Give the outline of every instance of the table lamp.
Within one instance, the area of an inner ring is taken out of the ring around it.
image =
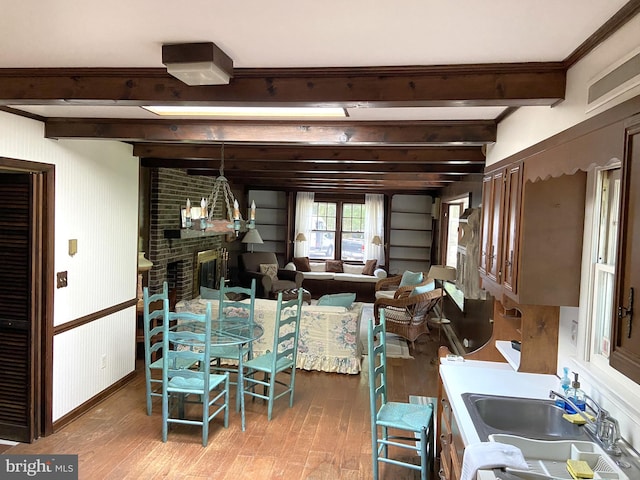
[[[442,294],[439,300],[439,308],[440,312],[439,319],[432,322],[441,325],[444,323],[449,323],[449,319],[443,318],[443,311],[444,283],[446,281],[454,281],[456,278],[456,269],[453,267],[442,265],[432,265],[428,273],[428,277],[440,282],[440,288],[442,288]]]
[[[257,229],[253,228],[248,230],[247,234],[242,238],[242,243],[247,243],[251,245],[250,252],[253,253],[253,244],[263,244],[263,241]]]

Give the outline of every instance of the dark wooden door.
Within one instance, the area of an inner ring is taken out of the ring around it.
[[[34,321],[32,311],[33,300],[32,295],[33,267],[32,262],[33,232],[31,208],[33,195],[33,179],[31,174],[17,173],[1,173],[0,179],[0,364],[3,372],[0,376],[0,438],[24,442],[32,441],[36,427],[34,397],[35,364],[33,340],[39,337],[34,330]]]
[[[640,384],[640,310],[638,302],[640,295],[640,228],[640,116],[636,116],[630,123],[626,137],[627,141],[622,174],[623,181],[622,192],[622,206],[619,236],[620,242],[616,273],[616,296],[614,306],[613,338],[610,362],[612,366]]]

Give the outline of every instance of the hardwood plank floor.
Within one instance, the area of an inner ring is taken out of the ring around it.
[[[372,475],[368,374],[365,356],[361,375],[347,375],[297,370],[294,406],[290,409],[286,399],[275,402],[272,422],[267,421],[266,404],[247,401],[246,432],[241,431],[239,412],[230,411],[229,428],[225,429],[217,418],[211,423],[208,447],[202,448],[200,428],[177,425],[170,430],[167,444],[161,441],[161,416],[159,399],[155,399],[153,416],[146,416],[143,370],[139,368],[135,379],[84,415],[54,434],[30,444],[21,444],[8,448],[4,454],[79,454],[79,478],[88,480],[103,479],[177,479],[184,480],[207,479],[226,480],[249,479],[314,479],[341,480],[370,479]],[[411,352],[415,359],[389,359],[390,401],[408,401],[409,395],[437,396],[437,368],[435,362],[438,347],[437,332],[419,338]],[[381,479],[396,480],[419,478],[419,473],[393,466],[380,465]],[[231,405],[235,405],[234,387],[231,396]]]

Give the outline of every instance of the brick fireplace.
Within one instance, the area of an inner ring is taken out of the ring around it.
[[[170,239],[165,238],[165,230],[175,230],[180,228],[180,208],[185,205],[187,197],[195,204],[199,204],[200,199],[210,195],[215,177],[195,176],[187,175],[183,169],[151,168],[149,178],[150,187],[149,200],[149,244],[147,256],[154,265],[149,272],[148,283],[150,291],[154,293],[160,290],[163,282],[167,279],[170,290],[175,288],[177,300],[190,299],[194,297],[194,273],[197,263],[197,253],[205,251],[216,251],[227,247],[224,235],[218,235],[185,239],[176,238]]]

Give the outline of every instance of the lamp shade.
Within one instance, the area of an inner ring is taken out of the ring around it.
[[[154,264],[149,260],[145,257],[145,252],[140,251],[139,253],[138,251],[138,271],[141,272],[150,270],[153,266]]]
[[[456,279],[456,269],[453,267],[441,265],[435,265],[430,268],[428,273],[428,277],[431,278],[442,281],[452,281]]]
[[[375,235],[372,239],[371,242],[373,245],[380,246],[382,245],[382,241],[380,236],[379,235]]]
[[[306,242],[307,240],[305,234],[301,232],[299,233],[298,233],[295,239],[296,242]]]
[[[242,243],[261,244],[263,244],[263,241],[257,229],[253,228],[255,229],[250,229],[242,239]]]

